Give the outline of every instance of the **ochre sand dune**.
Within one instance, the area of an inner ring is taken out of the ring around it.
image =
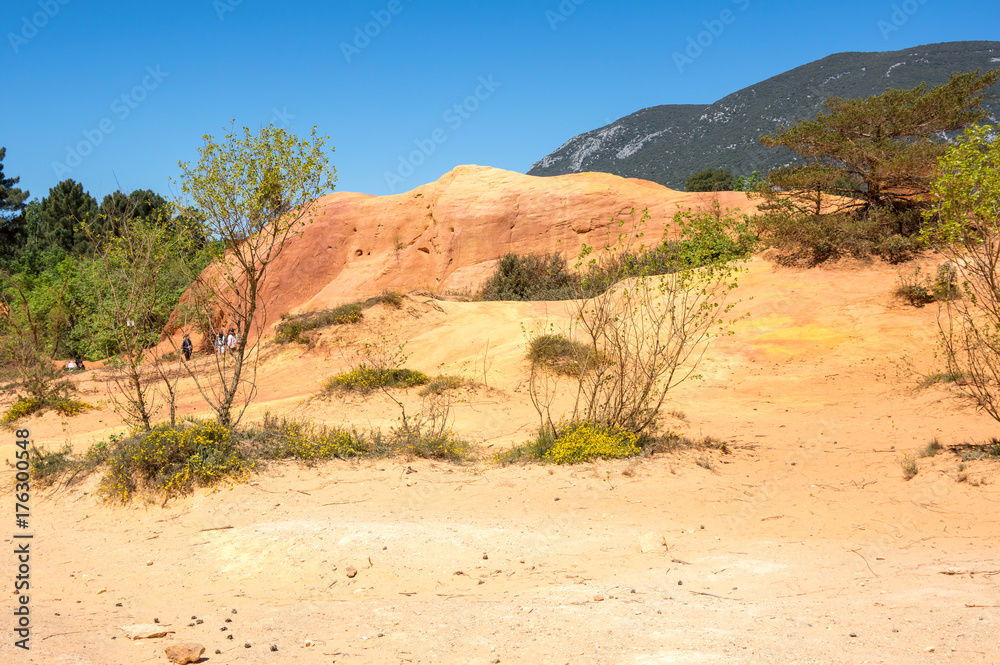
[[[274,466],[250,483],[225,486],[161,504],[104,507],[94,495],[95,478],[75,487],[35,491],[33,502],[33,652],[15,653],[8,639],[0,648],[2,662],[107,664],[163,661],[164,644],[190,639],[206,645],[206,663],[864,663],[998,663],[1000,495],[995,461],[968,462],[967,482],[959,482],[958,459],[948,451],[920,460],[917,477],[904,481],[899,462],[937,437],[946,444],[990,437],[998,426],[937,387],[917,390],[907,364],[924,373],[934,369],[935,306],[915,309],[892,299],[898,269],[880,264],[805,270],[783,269],[757,258],[740,281],[734,335],[714,340],[697,379],[671,394],[664,425],[692,437],[711,435],[725,440],[733,453],[694,451],[570,467],[497,467],[485,461],[459,466],[401,459]],[[323,378],[347,366],[359,344],[385,335],[407,345],[409,368],[462,375],[488,385],[455,393],[454,430],[491,452],[529,438],[538,420],[525,389],[524,329],[567,326],[566,303],[455,303],[411,293],[399,311],[377,305],[355,326],[328,329],[315,347],[265,345],[258,399],[247,418],[272,410],[337,425],[392,426],[399,413],[382,397],[310,400]],[[118,426],[107,408],[67,420],[46,414],[26,421],[39,443],[83,449]],[[118,627],[156,619],[174,631],[167,639],[130,642]],[[190,383],[181,382],[183,414],[207,415]],[[104,389],[94,371],[83,374],[86,400],[103,404]],[[421,408],[414,390],[406,397],[409,413]],[[13,579],[12,557],[5,557],[0,574]]]

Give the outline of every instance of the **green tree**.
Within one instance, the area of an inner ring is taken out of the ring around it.
[[[13,186],[19,182],[20,177],[5,177],[3,170],[3,162],[6,152],[6,147],[0,147],[0,262],[8,262],[17,255],[18,249],[24,241],[26,233],[24,213],[25,201],[29,197],[29,193]]]
[[[716,169],[709,168],[692,175],[686,182],[685,188],[687,192],[703,192],[726,191],[733,191],[735,183],[732,173],[725,169],[720,168]]]
[[[86,233],[81,228],[81,224],[96,219],[98,210],[97,202],[89,193],[85,192],[81,184],[68,179],[57,184],[41,202],[39,232],[47,243],[60,247],[70,254],[78,256],[88,254],[92,249],[92,244]]]
[[[927,216],[929,224],[925,232],[929,239],[939,243],[943,253],[951,259],[948,265],[955,275],[961,297],[949,298],[943,305],[939,319],[940,341],[948,371],[964,377],[955,387],[995,420],[1000,421],[1000,141],[996,140],[999,127],[979,126],[967,130],[939,161],[939,174],[932,186],[933,205]]]
[[[212,381],[192,372],[191,376],[220,423],[227,426],[237,424],[256,393],[256,368],[266,311],[259,295],[271,264],[276,260],[291,237],[299,233],[315,211],[316,198],[333,189],[336,170],[327,163],[326,137],[318,137],[314,127],[310,139],[302,139],[270,124],[255,134],[245,127],[240,138],[232,129],[219,141],[206,134],[197,165],[181,162],[183,200],[177,203],[190,219],[202,219],[204,235],[219,240],[219,252],[212,266],[197,277],[193,287],[206,305],[202,322],[214,327],[233,326],[240,340],[232,353],[217,356]]]
[[[803,162],[769,172],[768,183],[777,197],[804,206],[805,210],[814,214],[823,207],[823,194],[850,197],[839,201],[839,209],[861,208],[866,211],[875,207],[898,209],[922,204],[934,176],[936,160],[947,150],[947,142],[940,137],[943,132],[962,129],[982,120],[988,113],[981,108],[986,89],[996,83],[1000,74],[999,68],[980,75],[979,71],[953,74],[948,82],[930,89],[924,83],[910,90],[889,89],[885,93],[862,99],[829,98],[825,103],[826,109],[814,120],[802,120],[773,134],[761,136],[762,144],[772,148],[787,148],[801,157]]]

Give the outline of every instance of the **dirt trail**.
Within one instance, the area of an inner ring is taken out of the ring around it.
[[[750,314],[710,349],[699,379],[682,385],[671,398],[667,425],[690,436],[711,435],[726,441],[731,454],[695,450],[643,459],[561,467],[499,467],[483,462],[463,466],[400,460],[328,463],[311,468],[278,464],[251,483],[217,488],[162,505],[104,506],[94,498],[95,478],[73,488],[37,492],[34,498],[33,649],[28,653],[0,644],[3,663],[164,663],[163,646],[190,639],[206,645],[205,663],[999,663],[1000,496],[997,461],[967,462],[967,482],[959,482],[958,459],[948,452],[920,459],[918,476],[906,482],[899,461],[937,437],[946,445],[995,435],[998,426],[937,387],[917,391],[903,359],[922,372],[933,369],[934,306],[916,310],[891,299],[897,271],[883,266],[802,271],[778,269],[758,259],[743,280],[737,312]],[[315,348],[266,348],[261,394],[249,417],[271,409],[334,424],[391,425],[398,415],[381,399],[308,400],[324,378],[351,361],[346,341],[378,340],[385,330],[407,344],[408,366],[430,373],[462,374],[489,384],[457,393],[454,429],[491,452],[527,438],[538,420],[524,389],[524,328],[568,324],[562,304],[443,302],[413,295],[401,310],[375,309],[358,329],[329,331]],[[27,421],[39,443],[84,448],[116,427],[114,413],[105,409],[64,421],[49,415]],[[176,632],[164,639],[130,642],[118,627],[155,620]],[[201,408],[190,386],[183,386],[185,414]],[[0,574],[12,580],[12,557],[6,556]],[[101,401],[103,388],[90,380],[91,400]]]

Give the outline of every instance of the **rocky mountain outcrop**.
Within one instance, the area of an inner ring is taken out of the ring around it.
[[[1000,66],[1000,41],[968,41],[926,45],[890,52],[864,53],[838,53],[788,71],[731,94],[713,104],[663,105],[642,109],[608,125],[573,137],[531,167],[530,175],[551,176],[584,171],[597,171],[650,180],[675,188],[683,188],[687,178],[706,168],[725,168],[737,175],[748,175],[755,170],[765,171],[794,159],[791,151],[766,149],[758,138],[804,118],[815,118],[829,97],[854,98],[882,94],[887,88],[910,89],[922,83],[933,86],[945,83],[953,72],[979,70],[983,72]],[[992,123],[1000,117],[1000,99],[994,98],[983,102]],[[1000,83],[992,88],[991,93],[1000,95]]]

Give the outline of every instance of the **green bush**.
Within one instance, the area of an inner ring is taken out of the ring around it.
[[[457,389],[470,382],[460,376],[444,375],[438,375],[433,378],[420,390],[419,395],[423,396],[432,395],[439,395],[444,393],[449,390]]]
[[[492,275],[487,279],[480,292],[481,299],[489,301],[533,301],[566,300],[578,297],[578,279],[568,271],[565,259],[559,254],[547,254],[541,257],[533,255],[524,256],[509,253],[502,257]]]
[[[243,430],[240,434],[242,440],[252,442],[253,457],[270,460],[293,459],[310,463],[320,460],[357,458],[369,454],[370,448],[365,436],[356,430],[345,430],[283,417],[279,418],[268,412],[261,423],[256,427]]]
[[[29,397],[19,397],[15,402],[5,413],[0,421],[4,424],[9,424],[40,411],[49,408],[64,416],[74,416],[95,408],[92,404],[64,397],[56,397],[46,400]]]
[[[534,338],[530,341],[527,354],[530,361],[559,373],[571,376],[578,376],[583,369],[593,369],[601,359],[596,357],[594,353],[588,345],[573,341],[559,334],[545,334]]]
[[[301,336],[304,332],[331,325],[341,325],[355,323],[361,320],[363,316],[363,304],[356,302],[342,305],[335,308],[305,313],[297,315],[281,314],[281,320],[276,329],[274,341],[282,344],[292,342],[306,343],[309,341]]]
[[[395,291],[384,290],[381,294],[367,299],[362,303],[364,308],[369,308],[379,304],[384,304],[399,310],[402,306],[403,300],[403,294]]]
[[[385,369],[381,370],[362,365],[352,370],[338,374],[330,378],[324,383],[321,393],[326,394],[336,391],[351,391],[365,393],[381,388],[406,388],[424,385],[430,382],[430,378],[421,372],[402,368]]]
[[[49,451],[32,446],[30,455],[31,477],[38,483],[44,486],[50,485],[62,475],[74,467],[72,449],[69,444],[65,444],[60,451]]]
[[[718,169],[708,168],[693,175],[688,178],[685,185],[686,192],[700,192],[733,191],[735,184],[735,180],[733,174],[728,170],[721,168]]]
[[[765,245],[776,250],[778,262],[787,265],[799,264],[816,265],[825,261],[849,256],[862,259],[874,256],[894,264],[909,260],[925,248],[925,243],[920,237],[920,215],[912,211],[892,211],[881,209],[873,209],[867,212],[815,214],[800,214],[781,207],[773,208],[753,219],[755,228]]]

